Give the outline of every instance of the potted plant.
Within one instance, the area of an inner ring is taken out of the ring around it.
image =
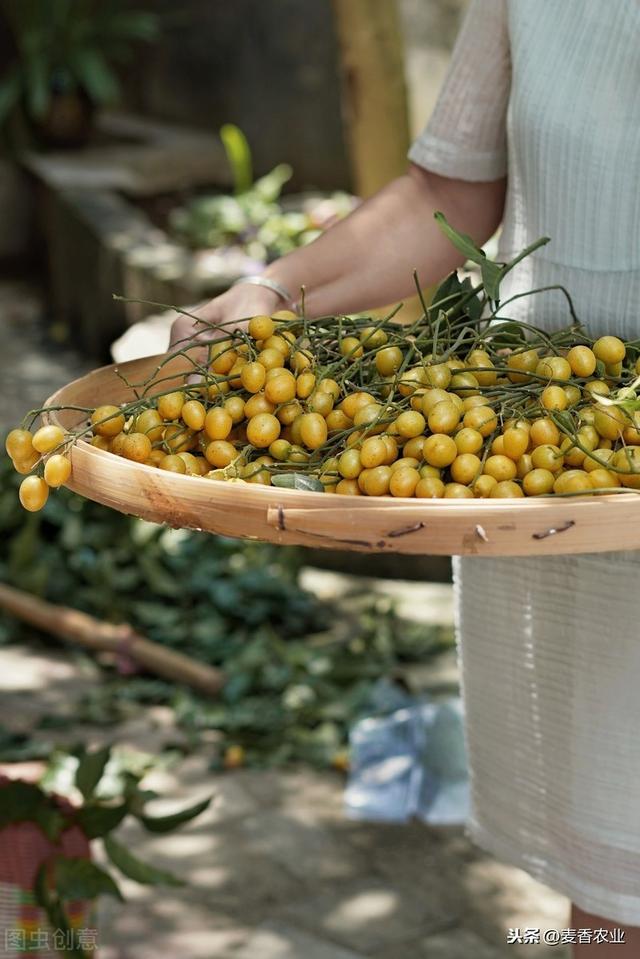
[[[150,768],[148,763],[133,769],[120,762],[109,746],[87,752],[82,746],[72,754],[55,754],[39,784],[0,776],[0,885],[7,908],[1,912],[3,942],[10,948],[33,957],[55,954],[80,959],[95,955],[97,932],[95,925],[95,900],[102,894],[124,898],[110,870],[94,863],[91,845],[100,840],[110,865],[123,875],[142,884],[183,885],[182,880],[137,858],[112,835],[127,817],[134,817],[150,833],[166,833],[195,818],[209,806],[210,798],[170,816],[149,816],[145,804],[157,794],[141,788],[141,781]],[[54,786],[72,787],[74,803],[57,793]]]
[[[90,136],[94,111],[97,107],[114,102],[120,90],[115,67],[131,57],[136,42],[153,40],[158,34],[158,17],[148,12],[125,8],[123,0],[56,0],[50,3],[39,0],[0,0],[0,11],[11,35],[16,56],[0,77],[0,128],[10,133],[10,140],[23,139],[26,133],[44,145],[66,147],[83,145]]]
[[[204,263],[215,263],[215,258],[227,258],[229,266],[238,270],[238,274],[256,272],[273,260],[313,240],[325,229],[354,208],[356,198],[339,190],[330,195],[313,192],[283,197],[281,192],[293,174],[290,164],[280,163],[264,176],[254,179],[251,150],[244,133],[234,124],[225,124],[219,131],[233,178],[233,194],[207,193],[196,195],[172,210],[169,216],[169,230],[186,246],[201,254]]]

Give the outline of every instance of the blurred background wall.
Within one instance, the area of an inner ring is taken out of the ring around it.
[[[194,125],[214,133],[224,122],[239,123],[251,143],[257,173],[263,173],[285,159],[295,170],[295,186],[337,187],[349,182],[349,171],[340,113],[340,82],[331,4],[326,0],[236,0],[232,3],[207,0],[147,0],[146,6],[159,14],[167,32],[165,41],[142,50],[127,79],[127,102],[133,110],[165,120]]]
[[[292,165],[280,212],[291,212],[301,191],[349,191],[364,197],[404,170],[409,140],[423,127],[433,108],[467,0],[185,0],[77,0],[58,6],[43,0],[0,0],[0,266],[28,264],[46,278],[51,328],[94,357],[107,359],[110,342],[149,310],[114,302],[111,294],[178,305],[196,302],[222,289],[244,271],[256,272],[255,244],[245,242],[246,229],[195,244],[173,231],[174,212],[206,191],[230,191],[233,177],[217,134],[224,123],[236,124],[248,138],[254,176],[261,176],[282,162]],[[130,56],[120,64],[100,17],[113,8],[131,16],[151,14],[158,26],[153,35],[125,41]],[[51,132],[50,107],[38,118],[29,111],[41,96],[54,96],[57,112],[87,112],[84,135],[62,146],[42,135]],[[92,50],[80,50],[87,82],[61,84],[60,78],[79,62],[78,50],[52,38],[80,19],[88,32],[95,25]],[[24,37],[16,27],[25,11],[31,17],[43,55],[33,63],[26,62]],[[2,104],[17,68],[24,86],[12,112],[2,114]],[[111,69],[120,80],[120,96],[103,97]],[[268,226],[288,233],[283,217]]]
[[[167,27],[167,41],[142,51],[127,80],[127,100],[132,109],[163,119],[216,131],[226,121],[240,122],[251,143],[258,172],[263,172],[285,159],[295,167],[294,186],[345,187],[351,182],[340,103],[341,93],[335,25],[331,0],[235,0],[234,4],[207,0],[183,0],[177,11],[173,0],[147,0],[147,6],[160,14]],[[399,0],[404,47],[411,134],[417,134],[432,111],[464,10],[470,0]]]

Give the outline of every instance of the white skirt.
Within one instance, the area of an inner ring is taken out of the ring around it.
[[[571,898],[580,908],[615,922],[640,926],[640,551],[558,557],[454,559],[457,626],[472,790],[471,836],[481,846]]]

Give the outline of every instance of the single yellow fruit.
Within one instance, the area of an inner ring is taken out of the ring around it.
[[[212,440],[206,447],[204,453],[206,460],[213,466],[217,468],[223,468],[227,466],[238,456],[238,452],[231,442],[224,440]]]
[[[520,486],[516,483],[512,481],[500,481],[491,489],[490,498],[520,498],[525,496]]]
[[[65,434],[61,427],[54,425],[47,425],[38,429],[34,435],[32,441],[34,449],[40,453],[47,453],[52,451],[63,443],[65,438]]]
[[[399,435],[408,439],[414,438],[419,436],[425,431],[426,423],[424,416],[420,412],[414,411],[405,411],[396,418],[395,423],[396,430]]]
[[[223,440],[227,438],[233,426],[233,420],[231,415],[227,409],[219,407],[212,407],[206,414],[204,425],[204,430],[207,436],[211,440]]]
[[[64,485],[71,475],[71,462],[67,457],[61,454],[54,454],[48,458],[45,464],[44,471],[44,477],[46,484],[50,487],[58,487]]]
[[[482,464],[478,456],[472,453],[463,453],[458,456],[451,465],[450,469],[451,475],[453,481],[465,485],[470,485],[480,475]]]
[[[551,493],[553,489],[556,478],[550,470],[542,468],[534,468],[525,475],[522,483],[524,492],[528,496],[537,496]]]
[[[591,376],[594,372],[596,368],[597,358],[593,351],[587,346],[579,345],[570,349],[566,357],[575,376],[583,378]]]
[[[443,493],[444,498],[474,498],[474,493],[469,487],[458,483],[453,482],[445,485],[444,494]]]
[[[25,460],[32,456],[34,451],[32,440],[32,435],[29,430],[21,429],[12,429],[6,438],[5,445],[6,452],[14,460]]]
[[[416,498],[441,498],[444,496],[445,486],[441,479],[433,476],[427,476],[420,479],[415,489],[414,494]]]
[[[201,430],[204,426],[206,414],[206,410],[203,404],[196,400],[189,400],[183,404],[181,412],[182,419],[188,427],[196,431]]]
[[[185,401],[185,394],[181,391],[173,391],[158,398],[157,406],[158,412],[164,421],[172,421],[176,420],[180,417]]]
[[[482,474],[474,481],[471,487],[476,498],[488,498],[490,495],[493,488],[497,483],[496,478],[487,474]]]
[[[49,492],[49,488],[45,480],[37,476],[27,476],[22,482],[19,489],[19,498],[22,505],[25,509],[31,512],[36,512],[43,508],[48,498]]]
[[[40,459],[40,455],[35,450],[25,458],[19,458],[12,460],[13,466],[16,472],[22,475],[25,475],[31,472],[38,463]]]
[[[301,399],[307,399],[313,392],[316,386],[316,376],[312,372],[304,371],[297,376],[296,383],[296,395]]]
[[[142,463],[146,462],[152,450],[152,445],[150,439],[145,434],[137,433],[128,434],[123,443],[122,454],[124,457],[135,462]]]
[[[409,466],[405,466],[397,469],[392,469],[389,487],[390,494],[395,497],[412,497],[420,480],[420,473],[414,468]]]
[[[279,420],[272,413],[260,413],[251,418],[247,425],[247,438],[249,443],[253,446],[259,448],[266,448],[275,440],[279,437],[281,428]]]
[[[320,413],[312,412],[301,415],[300,432],[302,442],[308,449],[313,450],[318,449],[327,441],[328,431],[326,421]]]
[[[364,351],[359,339],[355,337],[345,337],[340,342],[340,351],[343,357],[347,358],[352,361],[357,358],[362,357]]]
[[[382,349],[377,352],[375,358],[375,363],[377,371],[383,376],[390,376],[397,372],[402,363],[403,357],[402,351],[397,346],[390,346]]]
[[[91,423],[94,435],[113,437],[123,430],[125,423],[125,418],[118,407],[113,405],[103,405],[96,408],[91,416]]]
[[[529,432],[523,429],[516,427],[511,427],[504,431],[503,448],[504,454],[516,462],[527,450],[529,446]]]
[[[377,466],[385,464],[388,453],[386,445],[384,441],[381,437],[376,436],[367,438],[363,443],[360,452],[360,457],[363,467],[368,468],[374,468]]]
[[[626,347],[622,340],[614,336],[604,336],[597,339],[593,345],[593,352],[598,359],[607,365],[618,363],[625,359],[626,351]]]
[[[594,425],[599,435],[611,440],[616,440],[622,433],[624,429],[630,423],[622,410],[616,406],[596,406],[594,420]]]
[[[423,449],[424,459],[429,465],[443,468],[450,465],[456,458],[458,454],[458,450],[455,442],[450,436],[443,434],[435,434],[427,438]]]
[[[148,436],[152,443],[160,440],[163,435],[165,424],[162,418],[156,409],[143,410],[135,419],[134,428],[135,432],[142,433]]]
[[[250,336],[256,340],[263,340],[274,334],[275,328],[275,324],[270,316],[264,315],[259,315],[251,318],[248,325],[248,331]]]

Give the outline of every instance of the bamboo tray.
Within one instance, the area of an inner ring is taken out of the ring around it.
[[[430,555],[506,556],[577,553],[640,548],[640,496],[634,493],[568,498],[465,500],[418,500],[406,498],[346,497],[256,485],[224,482],[172,473],[128,461],[79,441],[72,450],[72,476],[67,486],[83,496],[122,512],[178,528],[189,528],[227,536],[334,549]],[[65,386],[48,399],[47,405],[75,405],[85,407],[131,401],[135,393],[115,371],[122,373],[129,383],[140,384],[151,376],[164,356],[155,356],[101,368]],[[50,412],[47,418],[69,429],[82,422],[82,412]],[[175,386],[179,385],[189,362],[180,356],[163,367],[162,377],[175,375]],[[173,386],[173,380],[164,380],[163,388]]]

